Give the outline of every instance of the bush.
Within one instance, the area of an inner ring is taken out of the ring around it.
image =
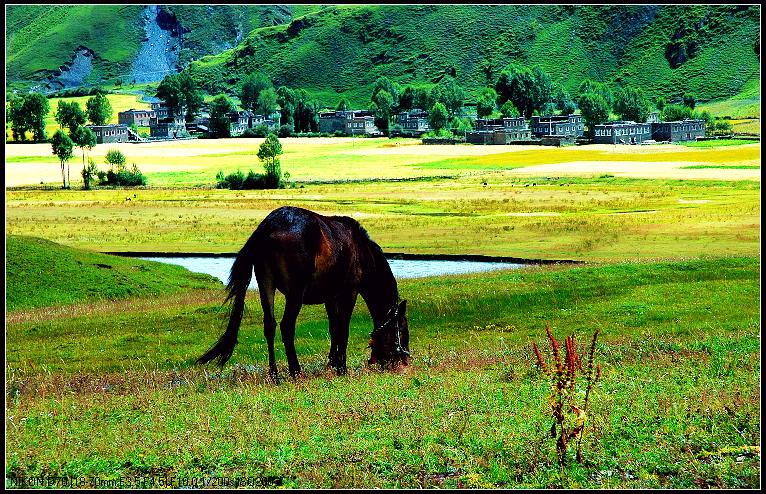
[[[289,137],[293,135],[293,128],[290,124],[284,124],[280,126],[278,136],[281,137]]]
[[[133,163],[131,169],[127,169],[124,165],[119,165],[116,172],[111,169],[105,173],[101,171],[96,172],[100,182],[99,185],[124,186],[143,186],[147,184],[147,179],[140,171],[135,163]]]
[[[222,189],[239,190],[243,190],[264,189],[268,188],[267,177],[263,174],[258,174],[250,170],[246,177],[240,169],[230,174],[225,176],[221,169],[216,176],[216,188]]]

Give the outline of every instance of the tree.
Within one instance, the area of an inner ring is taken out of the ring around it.
[[[439,134],[441,130],[445,128],[447,124],[448,114],[446,106],[440,102],[436,102],[432,107],[429,113],[429,118],[428,116],[430,126],[436,134]]]
[[[99,172],[96,164],[93,159],[89,158],[88,163],[83,169],[81,174],[83,179],[84,187],[85,190],[90,190],[90,184],[93,179],[97,176]]]
[[[194,81],[189,72],[182,72],[177,75],[179,88],[181,97],[182,106],[185,111],[185,119],[188,121],[192,121],[199,112],[204,101],[197,85]]]
[[[552,114],[554,110],[550,109],[556,105],[552,104],[554,86],[552,80],[548,74],[538,67],[534,67],[531,72],[533,85],[532,86],[532,103],[533,109],[538,109],[543,114]],[[551,102],[549,107],[543,112],[543,107]]]
[[[394,97],[387,91],[383,90],[376,93],[373,97],[373,104],[375,119],[375,123],[377,127],[384,130],[388,130],[391,117],[394,105]]]
[[[294,114],[295,114],[296,98],[295,92],[286,86],[280,86],[277,90],[277,103],[281,109],[281,118],[282,126],[289,125],[291,133],[294,128],[295,119]],[[280,133],[282,132],[280,128]]]
[[[463,110],[465,95],[464,91],[457,83],[453,77],[444,76],[438,85],[432,88],[432,104],[439,102],[443,103],[448,112],[450,117],[462,114]]]
[[[609,105],[602,95],[595,93],[584,93],[579,97],[578,104],[583,116],[586,126],[588,126],[590,134],[593,135],[595,126],[606,122],[609,118]]]
[[[303,88],[294,92],[295,99],[294,124],[296,132],[314,132],[318,131],[319,122],[318,115],[320,107],[317,101],[311,99],[307,92]]]
[[[265,74],[258,72],[254,72],[247,76],[243,81],[240,90],[240,100],[243,108],[257,112],[257,108],[259,107],[259,97],[263,91],[270,89],[273,90],[273,86],[271,81]]]
[[[64,100],[59,100],[55,117],[56,121],[62,129],[65,128],[69,131],[70,136],[74,133],[77,128],[85,124],[86,120],[85,111],[84,113],[77,102],[73,102],[69,103]]]
[[[105,156],[106,163],[110,165],[110,168],[115,168],[118,170],[124,167],[127,161],[125,155],[120,151],[116,149],[109,149]]]
[[[502,118],[512,118],[520,116],[518,109],[514,106],[512,101],[508,100],[501,106],[500,111]]]
[[[23,118],[28,126],[27,128],[31,129],[33,133],[33,140],[37,142],[45,140],[45,118],[49,111],[49,103],[47,97],[41,93],[33,92],[24,96],[24,101],[22,107]]]
[[[225,94],[221,93],[212,100],[210,107],[210,113],[209,128],[210,132],[213,137],[230,137],[230,132],[231,120],[228,114],[234,110],[234,105],[230,99]]]
[[[24,110],[24,97],[20,96],[14,96],[9,99],[9,105],[7,111],[8,118],[11,122],[11,130],[14,141],[21,141],[25,140],[25,134],[31,128]]]
[[[525,67],[515,64],[510,64],[507,68],[502,71],[495,87],[498,97],[497,103],[501,105],[510,100],[525,118],[529,118],[535,109],[534,105],[535,91],[533,87],[534,83],[533,75],[531,71]]]
[[[481,92],[477,102],[477,116],[480,118],[486,118],[495,112],[497,95],[496,91],[492,88],[486,86]]]
[[[660,96],[656,98],[655,103],[656,108],[657,108],[661,113],[667,104],[667,101],[665,97]]]
[[[576,105],[571,96],[565,89],[558,85],[554,93],[553,100],[555,103],[556,109],[559,110],[561,115],[568,115],[573,114],[576,110]]]
[[[696,95],[697,94],[690,92],[683,94],[683,104],[693,110],[695,108],[697,99]]]
[[[282,179],[281,168],[279,156],[283,154],[282,146],[276,135],[270,133],[266,138],[259,148],[257,155],[259,159],[263,164],[266,174],[266,182],[268,188],[277,188],[281,185]]]
[[[67,176],[65,173],[65,165],[73,156],[73,152],[74,143],[63,130],[59,129],[51,139],[52,150],[53,154],[57,156],[60,161],[63,185],[64,189],[70,188],[67,181]]]
[[[78,126],[72,134],[72,139],[75,145],[80,148],[83,154],[83,174],[85,169],[85,149],[87,148],[89,151],[95,147],[97,143],[96,135],[90,128],[82,126]],[[69,177],[69,170],[67,170],[67,174]],[[86,189],[88,188],[88,184],[86,184]]]
[[[190,73],[186,72],[182,72],[178,74],[170,74],[164,77],[158,86],[156,91],[155,96],[165,102],[171,115],[179,115],[183,114],[187,120],[193,120],[194,116],[199,112],[203,102],[202,96]]]
[[[391,110],[392,113],[396,113],[398,110],[400,94],[401,94],[401,88],[399,84],[391,81],[386,76],[381,76],[376,81],[371,96],[371,101],[376,103],[376,95],[382,91],[388,92],[392,99]]]
[[[277,94],[273,88],[267,88],[259,94],[256,108],[257,112],[267,118],[274,112],[277,106]]]
[[[646,122],[649,114],[650,105],[649,101],[645,96],[643,92],[640,88],[635,89],[629,87],[619,90],[615,99],[614,111],[625,121]]]
[[[345,98],[341,98],[338,103],[336,107],[336,111],[347,111],[351,108],[349,103],[347,99]]]
[[[106,97],[103,93],[99,92],[96,95],[88,99],[86,103],[88,118],[94,125],[105,125],[111,118],[113,113],[111,105]]]
[[[179,81],[175,74],[170,74],[165,76],[159,84],[155,93],[155,96],[165,102],[169,112],[172,115],[180,114],[182,107],[182,99]]]
[[[661,121],[681,121],[692,117],[692,109],[687,106],[683,105],[675,104],[666,104],[661,113]]]
[[[604,100],[609,108],[611,109],[614,103],[614,97],[612,92],[606,84],[596,82],[589,79],[586,79],[581,82],[577,94],[579,99],[583,95],[587,93],[594,93],[600,95]]]

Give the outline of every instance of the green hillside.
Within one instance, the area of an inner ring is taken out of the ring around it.
[[[94,52],[94,71],[85,83],[111,83],[116,79],[125,79],[138,52],[144,35],[142,14],[144,5],[12,5],[6,7],[6,86],[21,87],[33,85],[51,75],[61,66],[71,61],[76,49],[82,45]],[[191,60],[235,46],[238,37],[244,36],[257,27],[289,22],[294,12],[301,15],[319,8],[314,6],[221,5],[168,5],[162,7],[170,18],[175,17],[183,28],[183,48],[179,60],[182,66]]]
[[[759,78],[759,7],[719,6],[533,6],[505,5],[332,6],[293,20],[290,24],[257,29],[236,48],[192,63],[194,76],[211,92],[219,91],[240,80],[244,73],[257,69],[269,74],[277,85],[308,88],[330,106],[342,92],[355,104],[366,104],[375,78],[384,75],[403,83],[435,83],[446,74],[454,75],[474,95],[482,86],[495,81],[502,68],[512,61],[540,67],[571,91],[586,77],[621,85],[640,86],[651,96],[662,95],[671,98],[691,90],[703,101],[730,97],[740,92],[744,85]]]
[[[505,65],[512,61],[539,66],[570,91],[587,77],[621,86],[640,86],[651,96],[673,98],[692,90],[702,102],[732,98],[760,81],[759,6],[715,5],[550,6],[546,5],[424,5],[246,6],[170,5],[162,8],[184,28],[180,64],[195,60],[189,66],[195,79],[211,94],[231,90],[249,71],[262,70],[278,85],[306,89],[326,105],[335,105],[341,93],[355,105],[367,105],[374,80],[384,75],[401,83],[433,84],[446,74],[455,75],[472,98],[486,84],[494,82]],[[107,78],[125,70],[137,54],[141,36],[140,6],[79,6],[59,7],[9,6],[6,39],[9,47],[6,65],[9,86],[41,78],[71,58],[74,49],[82,44],[95,52],[97,75]]]
[[[192,273],[179,266],[90,252],[61,245],[41,238],[11,235],[6,238],[6,307],[10,311],[84,302],[104,298],[114,299],[132,296],[174,293],[189,288],[207,288],[220,287],[220,281],[208,275]]]

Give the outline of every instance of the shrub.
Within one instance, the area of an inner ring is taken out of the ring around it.
[[[288,124],[284,124],[280,126],[278,136],[281,137],[290,137],[293,133],[293,127]]]
[[[216,176],[216,188],[222,189],[241,190],[266,189],[268,184],[266,176],[262,174],[258,174],[250,170],[247,175],[244,175],[242,171],[238,170],[237,171],[225,176],[221,169]]]
[[[96,173],[100,181],[99,185],[124,186],[143,186],[147,184],[147,179],[140,171],[135,163],[133,163],[131,168],[127,169],[124,165],[118,165],[116,171],[111,169],[105,173],[98,171]]]

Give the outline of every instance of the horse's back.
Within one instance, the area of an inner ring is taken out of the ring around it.
[[[357,246],[352,225],[347,223],[351,218],[323,216],[301,208],[286,206],[272,211],[263,221],[255,232],[259,235],[260,263],[256,264],[256,277],[267,276],[281,292],[286,293],[292,288],[306,289],[307,303],[323,303],[325,295],[329,296],[341,289],[358,283],[360,274],[356,259]]]

